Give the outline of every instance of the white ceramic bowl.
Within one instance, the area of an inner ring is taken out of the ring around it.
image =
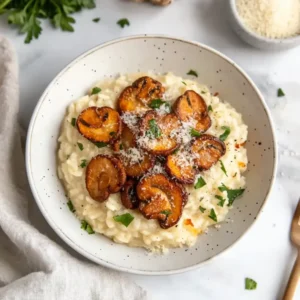
[[[111,268],[133,273],[154,275],[161,274],[172,274],[193,269],[228,249],[241,238],[254,222],[267,198],[273,182],[276,166],[276,145],[274,139],[274,133],[268,110],[260,93],[249,77],[233,62],[220,53],[206,46],[184,40],[159,36],[135,36],[112,41],[99,46],[85,53],[73,61],[55,77],[39,100],[32,117],[28,134],[26,152],[27,173],[33,194],[42,213],[48,222],[56,232],[67,244],[86,257],[95,262]],[[70,212],[66,204],[67,200],[62,185],[57,176],[56,158],[57,144],[61,123],[67,107],[71,101],[84,95],[94,82],[123,73],[129,73],[150,70],[161,73],[169,71],[184,77],[190,69],[197,70],[199,76],[197,80],[209,86],[213,92],[219,92],[221,99],[230,102],[243,116],[244,121],[249,127],[249,139],[247,144],[249,168],[246,174],[247,188],[243,196],[237,200],[229,215],[234,221],[222,225],[220,229],[211,228],[209,234],[200,236],[195,246],[189,249],[185,248],[171,250],[168,255],[150,255],[143,249],[129,247],[115,243],[100,234],[90,235],[80,229],[79,221]]]
[[[238,13],[236,6],[236,0],[227,0],[228,8],[229,21],[233,29],[239,37],[247,43],[257,48],[267,50],[282,50],[292,48],[300,45],[300,35],[293,37],[281,39],[269,38],[264,37],[250,30],[245,26]]]

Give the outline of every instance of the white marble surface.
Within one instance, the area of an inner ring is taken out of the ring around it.
[[[238,39],[227,25],[224,9],[224,0],[175,0],[174,4],[166,8],[160,8],[144,4],[135,4],[120,0],[101,0],[95,10],[85,11],[76,16],[75,33],[64,33],[53,29],[45,23],[43,35],[37,40],[26,46],[23,42],[24,36],[19,36],[16,31],[8,26],[2,15],[0,19],[0,33],[10,38],[16,47],[19,56],[21,89],[20,94],[20,122],[23,127],[27,128],[34,107],[43,90],[52,79],[63,67],[77,56],[88,49],[105,41],[127,35],[146,33],[166,34],[198,41],[209,45],[221,51],[242,66],[256,82],[264,94],[275,121],[279,147],[279,166],[276,184],[260,218],[243,239],[229,252],[198,270],[179,275],[158,277],[129,276],[143,286],[153,295],[153,299],[187,299],[191,300],[208,299],[259,299],[266,300],[281,299],[296,253],[289,240],[289,232],[292,215],[300,195],[299,189],[300,177],[298,172],[300,165],[300,120],[299,116],[300,106],[300,47],[284,52],[264,52],[251,48]],[[45,233],[60,242],[45,222],[32,201],[34,211],[33,222]],[[251,277],[259,283],[256,291],[245,291],[244,286],[244,277]],[[116,20],[127,16],[132,26],[122,29],[116,25]],[[276,92],[279,87],[285,91],[286,97],[277,99]],[[101,17],[101,21],[97,23],[91,22],[94,17]],[[300,299],[299,291],[295,299]]]

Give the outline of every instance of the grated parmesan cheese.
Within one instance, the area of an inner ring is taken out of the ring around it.
[[[263,36],[270,38],[287,38],[300,34],[300,0],[236,0],[236,5],[239,15],[246,26],[251,30]]]

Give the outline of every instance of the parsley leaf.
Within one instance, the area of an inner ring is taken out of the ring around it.
[[[220,200],[218,204],[216,205],[223,207],[226,200],[226,199],[219,195],[215,195],[215,199],[216,197],[219,201]]]
[[[236,198],[242,195],[245,190],[246,189],[239,188],[241,189],[230,189],[227,187],[222,183],[222,184],[219,188],[218,186],[219,191],[223,192],[225,191],[227,192],[227,196],[229,201],[228,206],[231,206]]]
[[[86,167],[87,163],[87,161],[88,160],[85,159],[81,160],[80,168],[81,167],[82,168]]]
[[[94,145],[98,147],[98,148],[102,148],[107,146],[108,144],[104,142],[94,142]]]
[[[210,104],[208,107],[208,111],[214,112],[213,111],[212,106]]]
[[[255,280],[254,282],[254,280],[249,278],[245,278],[245,289],[248,290],[255,290],[257,288],[257,284]]]
[[[199,206],[199,209],[203,214],[205,211],[207,209],[201,206]]]
[[[84,148],[83,145],[83,144],[78,142],[77,144],[81,152]]]
[[[129,20],[126,18],[125,18],[118,20],[117,23],[121,28],[124,28],[125,26],[129,26],[130,24]]]
[[[76,124],[76,118],[72,118],[71,123],[71,124],[74,128]]]
[[[87,231],[88,234],[93,234],[95,233],[92,227],[84,220],[82,220],[81,223],[81,228],[86,231]]]
[[[129,213],[128,213],[121,215],[117,215],[112,218],[117,222],[121,223],[126,227],[128,227],[133,220],[135,218]]]
[[[182,82],[184,85],[188,85],[183,81]]]
[[[161,131],[157,124],[156,120],[155,119],[151,119],[148,123],[150,128],[148,129],[150,130],[147,130],[146,134],[152,138],[152,137],[157,138],[161,136]]]
[[[179,150],[181,149],[178,148],[176,149],[171,153],[175,155],[179,152]]]
[[[97,87],[94,87],[92,90],[91,95],[93,95],[97,94],[101,92],[101,88]]]
[[[277,97],[281,97],[285,96],[285,94],[281,88],[279,88],[277,92]]]
[[[190,133],[191,136],[194,137],[200,137],[201,135],[201,133],[195,129],[193,128],[191,128]]]
[[[230,129],[231,128],[227,126],[223,126],[220,128],[224,130],[224,133],[219,136],[219,137],[221,141],[225,141],[229,135],[231,131]]]
[[[99,16],[98,18],[94,18],[92,21],[96,23],[98,23],[100,20]]]
[[[194,185],[194,189],[198,189],[201,188],[206,185],[206,184],[205,180],[201,177],[199,177],[196,184]]]
[[[164,210],[159,213],[163,214],[167,216],[171,214],[172,212],[169,210]]]
[[[197,77],[198,77],[198,73],[194,70],[191,69],[187,74],[187,75],[191,75]]]
[[[223,163],[221,159],[220,161],[221,167],[221,169],[228,178],[227,172]]]
[[[170,104],[165,101],[164,101],[161,99],[156,99],[152,100],[149,106],[154,109],[158,109],[159,108],[163,105],[167,105],[165,106],[170,107]]]
[[[211,209],[210,211],[210,215],[208,217],[212,219],[213,221],[217,222],[217,216],[214,210],[215,209]]]
[[[71,201],[70,199],[67,203],[67,205],[70,211],[73,213],[76,211],[74,207],[72,202]]]

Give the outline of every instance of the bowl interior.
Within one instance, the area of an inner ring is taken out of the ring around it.
[[[192,268],[214,257],[229,247],[242,236],[256,218],[269,192],[274,175],[276,162],[274,137],[270,119],[259,93],[253,84],[235,64],[207,47],[174,38],[139,36],[114,41],[97,47],[82,55],[65,68],[52,82],[42,96],[33,115],[28,135],[26,157],[29,180],[36,200],[44,216],[56,232],[73,248],[88,258],[100,264],[125,271],[144,274],[164,274],[178,272]],[[70,102],[85,94],[92,84],[102,79],[120,74],[151,70],[160,73],[171,71],[177,75],[185,77],[190,68],[196,70],[199,76],[196,80],[209,86],[212,92],[218,92],[222,100],[229,101],[243,116],[244,121],[249,127],[249,134],[246,147],[248,152],[249,166],[246,174],[247,188],[242,198],[236,200],[234,208],[230,212],[229,216],[234,222],[223,223],[220,229],[210,228],[209,233],[199,236],[196,246],[192,248],[171,250],[168,255],[150,255],[145,250],[119,245],[100,235],[89,235],[81,229],[79,221],[70,213],[66,204],[67,200],[62,185],[57,177],[56,162],[57,141],[63,116]]]

